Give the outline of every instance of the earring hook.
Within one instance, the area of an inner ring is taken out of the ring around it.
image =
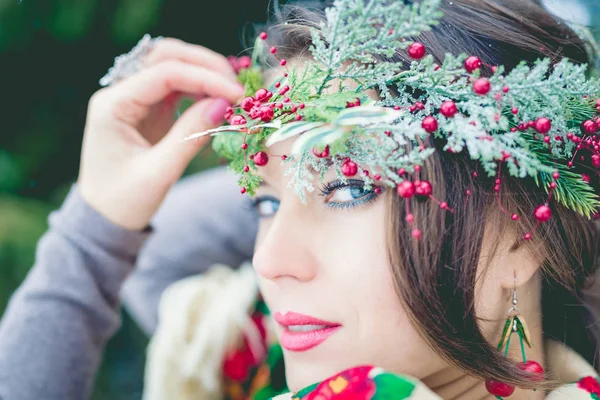
[[[520,311],[517,307],[518,301],[516,288],[516,284],[517,280],[516,271],[514,273],[514,281],[512,301],[513,306],[508,310],[508,315],[510,316],[512,312],[516,312],[515,316],[516,315],[520,315]]]

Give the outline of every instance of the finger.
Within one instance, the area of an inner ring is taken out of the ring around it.
[[[178,61],[170,60],[143,70],[137,74],[112,86],[108,89],[114,98],[113,105],[116,110],[121,110],[116,114],[123,115],[127,123],[134,124],[146,116],[149,107],[161,101],[174,92],[187,92],[195,96],[218,97],[224,98],[232,103],[236,103],[244,93],[244,89],[242,85],[231,81],[225,78],[220,74],[202,67],[194,66]]]
[[[152,150],[156,158],[168,162],[170,168],[174,168],[183,171],[187,165],[197,153],[206,143],[210,137],[204,137],[198,140],[182,141],[185,137],[193,133],[204,131],[219,126],[224,120],[224,115],[227,107],[230,105],[228,101],[222,98],[208,98],[200,101],[189,107],[177,120],[169,132]]]
[[[237,81],[237,75],[232,66],[225,56],[202,46],[188,43],[174,38],[166,38],[159,41],[146,58],[145,65],[150,66],[155,65],[167,60],[176,60],[206,68],[215,72],[220,73],[233,81]]]

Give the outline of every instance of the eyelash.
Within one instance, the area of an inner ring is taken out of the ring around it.
[[[340,210],[349,210],[358,207],[366,206],[376,200],[379,195],[372,191],[364,196],[354,201],[349,202],[337,203],[331,202],[326,204],[327,207]],[[353,187],[361,188],[365,185],[363,180],[349,179],[346,184],[340,180],[331,181],[323,184],[320,190],[322,196],[328,196],[336,190],[346,188],[355,188]]]
[[[377,194],[373,191],[367,193],[362,197],[354,201],[350,201],[341,203],[329,202],[325,204],[327,207],[338,210],[348,210],[365,206],[373,202],[381,194]],[[328,182],[322,185],[320,189],[321,193],[320,195],[326,197],[339,189],[356,187],[361,188],[364,186],[364,181],[361,180],[349,179],[346,184],[339,180]],[[259,206],[266,201],[279,202],[279,200],[272,196],[268,195],[264,196],[259,196],[253,199],[251,203],[252,208],[258,212],[259,212]],[[261,216],[259,213],[259,217],[266,218],[269,216]]]

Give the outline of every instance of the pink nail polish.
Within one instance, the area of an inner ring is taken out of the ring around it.
[[[228,101],[222,98],[218,98],[213,101],[207,108],[207,115],[212,123],[217,124],[224,120],[224,116],[226,109],[230,104]]]

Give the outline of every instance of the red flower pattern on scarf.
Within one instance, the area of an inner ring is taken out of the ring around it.
[[[362,366],[347,370],[328,379],[320,383],[313,391],[303,398],[303,400],[369,400],[374,396],[376,389],[375,382],[368,377],[373,368],[372,366]]]
[[[600,384],[597,379],[591,376],[590,376],[583,378],[577,382],[578,387],[586,391],[591,394],[595,394],[599,396],[600,396]]]

